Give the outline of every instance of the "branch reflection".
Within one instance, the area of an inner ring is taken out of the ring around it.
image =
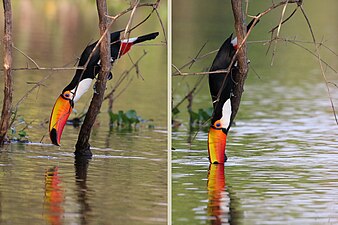
[[[89,161],[88,157],[75,157],[75,164],[74,162],[75,168],[75,174],[77,190],[78,201],[80,209],[79,210],[79,214],[81,215],[80,220],[80,224],[85,225],[83,224],[88,224],[88,215],[90,211],[91,213],[91,208],[88,202],[87,192],[88,190],[86,182],[87,178],[87,173],[89,165]]]

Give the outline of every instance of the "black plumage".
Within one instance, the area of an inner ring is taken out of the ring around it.
[[[78,85],[80,81],[87,78],[94,79],[99,72],[101,68],[100,63],[99,65],[100,59],[100,51],[97,47],[93,53],[92,52],[97,44],[98,40],[85,48],[81,55],[78,65],[79,67],[83,67],[86,63],[90,55],[93,54],[89,61],[84,72],[82,69],[77,69],[75,75],[72,80],[63,90],[63,92],[74,89]],[[111,60],[112,62],[121,56],[121,42],[120,37],[122,31],[117,31],[110,34],[111,44]],[[145,41],[153,39],[157,37],[159,33],[155,32],[149,34],[138,37],[132,44],[136,44]],[[112,75],[110,72],[110,79]]]

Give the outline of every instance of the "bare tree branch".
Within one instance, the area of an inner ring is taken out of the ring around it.
[[[75,155],[80,156],[86,156],[91,157],[92,154],[90,148],[89,140],[92,127],[95,121],[101,107],[106,87],[107,78],[109,73],[111,69],[110,58],[111,54],[110,49],[110,35],[107,31],[112,23],[109,23],[109,18],[105,17],[107,13],[107,7],[106,0],[96,0],[99,19],[99,26],[101,35],[100,54],[101,63],[102,67],[97,80],[96,85],[97,92],[94,95],[83,123],[79,135],[78,140],[76,144],[76,148]]]
[[[135,62],[132,62],[133,64],[130,69],[127,70],[123,72],[116,82],[111,91],[104,97],[103,101],[107,100],[107,99],[109,100],[108,105],[108,112],[112,112],[113,104],[113,103],[127,88],[131,83],[133,79],[132,77],[125,86],[119,93],[115,94],[117,91],[121,86],[123,82],[130,74],[133,69],[136,69],[136,73],[138,74],[138,65],[141,60],[141,59],[148,53],[144,51],[143,55]]]
[[[12,24],[12,17],[11,0],[3,0],[4,16],[5,20],[4,23],[4,30],[3,47],[4,57],[3,61],[4,73],[4,97],[0,123],[0,145],[1,147],[4,143],[9,125],[11,115],[12,99],[13,88],[12,67],[12,29],[13,31]]]
[[[236,58],[238,61],[238,68],[239,73],[235,76],[233,78],[235,82],[233,93],[234,95],[231,102],[232,110],[231,121],[233,121],[236,116],[240,103],[242,94],[244,90],[244,83],[248,72],[246,39],[247,38],[246,27],[244,24],[244,18],[242,6],[242,1],[231,0],[234,17],[235,22],[235,26],[237,41],[241,44],[236,52],[238,54],[234,56],[233,60]],[[254,23],[251,28],[253,28],[255,23]],[[220,92],[219,95],[220,97]]]
[[[287,1],[283,8],[280,19],[280,21],[277,27],[276,37],[278,38],[280,33],[281,28],[283,21],[284,16],[288,3],[288,1]],[[272,66],[274,61],[275,56],[274,58],[277,48],[277,42],[276,40],[272,54],[271,63]]]
[[[331,94],[328,81],[324,70],[323,65],[321,58],[321,56],[318,45],[317,46],[316,41],[314,33],[310,22],[306,14],[304,9],[301,4],[301,6],[300,7],[309,28],[312,38],[314,44],[316,49],[316,53],[320,67],[322,76],[323,76],[326,86],[327,92],[333,112],[334,117],[337,125],[338,125],[338,120],[335,108]]]
[[[201,76],[196,83],[193,88],[189,91],[187,95],[181,99],[181,101],[176,104],[173,108],[173,109],[177,108],[187,99],[194,94],[194,93],[197,89],[197,88],[201,83],[202,79],[203,81],[204,76]]]

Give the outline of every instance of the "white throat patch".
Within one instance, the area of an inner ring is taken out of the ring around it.
[[[224,104],[222,108],[222,115],[221,120],[220,118],[222,128],[228,129],[229,128],[232,111],[231,104],[231,102],[229,98]]]
[[[78,83],[78,88],[74,88],[71,92],[74,92],[75,90],[76,89],[76,91],[74,99],[73,98],[74,103],[78,101],[84,93],[86,93],[90,87],[93,79],[87,78],[82,80],[81,80],[79,84]]]

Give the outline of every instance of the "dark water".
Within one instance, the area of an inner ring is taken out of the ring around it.
[[[167,84],[166,63],[166,48],[163,44],[163,34],[150,45],[142,45],[131,50],[130,58],[135,61],[143,54],[143,50],[147,51],[147,55],[140,63],[140,73],[143,79],[132,72],[128,80],[132,80],[131,84],[121,96],[114,102],[113,111],[134,109],[147,122],[131,129],[109,128],[109,117],[107,113],[107,102],[104,103],[93,129],[90,141],[94,157],[88,161],[75,161],[73,153],[79,129],[66,125],[61,141],[61,147],[52,146],[47,135],[49,117],[54,103],[64,87],[69,83],[73,75],[73,71],[14,71],[14,105],[18,102],[34,84],[49,75],[39,88],[35,89],[18,107],[17,117],[9,134],[12,139],[20,138],[20,132],[27,132],[23,140],[29,140],[28,144],[13,142],[0,150],[0,224],[166,224],[167,212],[167,127],[166,88]],[[12,1],[14,26],[14,45],[32,58],[41,67],[72,67],[86,45],[98,38],[98,22],[95,1]],[[114,79],[108,83],[108,92],[124,70],[131,68],[132,64],[128,56],[115,64],[113,69]],[[150,20],[135,31],[133,36],[162,30],[156,17],[152,16]],[[87,109],[93,91],[89,91],[75,106],[76,111],[69,118],[73,118]],[[16,68],[29,66],[34,67],[33,63],[17,51],[14,51],[14,64]],[[109,11],[112,15],[128,7],[128,2],[109,3]],[[125,28],[128,16],[115,23],[112,30]],[[144,18],[150,10],[142,9],[137,15],[135,22]],[[166,5],[164,1],[159,11],[166,24]]]
[[[183,124],[172,133],[174,147],[172,164],[173,188],[173,224],[338,224],[338,218],[338,185],[337,181],[338,163],[337,129],[318,62],[305,51],[291,44],[281,43],[277,46],[277,53],[273,66],[271,67],[271,52],[266,55],[267,46],[259,43],[249,44],[250,70],[236,124],[230,131],[227,142],[228,161],[223,165],[209,165],[207,149],[207,129],[189,132],[188,117],[185,103],[180,106],[180,113],[174,118]],[[174,1],[173,49],[174,63],[179,67],[194,57],[205,42],[209,41],[201,54],[217,49],[232,31],[231,26],[232,17],[230,4],[219,1],[213,5],[203,1],[185,1],[185,3]],[[331,19],[336,17],[337,2],[331,1],[326,5],[318,5],[307,1],[304,6],[310,17],[317,38],[324,37],[327,45],[337,52],[337,30],[332,28],[338,25]],[[282,29],[282,36],[307,41],[311,40],[304,19],[299,14]],[[199,77],[173,77],[173,88],[174,106],[192,88]],[[279,12],[262,19],[253,32],[250,42],[270,39],[268,32],[279,19]],[[196,111],[210,107],[211,103],[206,78],[194,97],[192,109]],[[183,72],[204,71],[211,63],[214,56],[196,63],[191,69]],[[337,56],[321,48],[322,57],[337,70]],[[250,1],[250,14],[255,14],[265,8],[270,2],[257,4]],[[324,68],[330,82],[337,82],[337,73],[326,67]],[[330,88],[334,104],[337,104],[338,93],[333,84]],[[313,46],[305,45],[309,49],[314,50]],[[190,46],[183,41],[190,40]]]

